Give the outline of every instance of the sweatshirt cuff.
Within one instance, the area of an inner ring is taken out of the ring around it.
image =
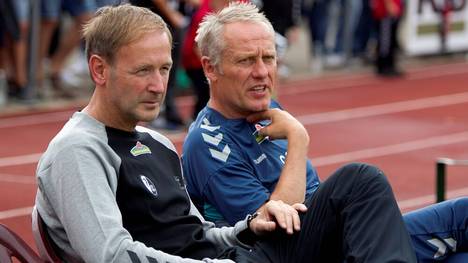
[[[248,224],[248,220],[252,215],[250,215],[250,214],[246,216],[244,220],[237,222],[234,227],[236,236],[240,244],[241,245],[247,248],[250,248],[257,240],[257,236],[249,229]]]

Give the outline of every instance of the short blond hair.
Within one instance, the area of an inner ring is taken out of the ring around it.
[[[253,4],[245,2],[231,2],[228,7],[222,9],[219,13],[206,15],[198,28],[195,40],[200,50],[201,55],[209,57],[213,65],[218,65],[221,59],[222,52],[225,47],[224,39],[221,37],[223,34],[224,26],[231,23],[240,22],[248,22],[264,24],[274,40],[275,32],[272,25],[262,12],[261,14],[258,8]]]
[[[145,33],[156,31],[164,31],[167,35],[172,46],[172,36],[166,24],[160,16],[145,8],[125,4],[118,6],[108,6],[100,8],[92,19],[83,26],[82,32],[86,47],[86,55],[88,59],[94,54],[101,56],[109,63],[113,63],[117,52],[122,47],[140,39]]]

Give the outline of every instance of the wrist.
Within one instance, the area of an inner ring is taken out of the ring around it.
[[[247,227],[251,230],[253,231],[251,227],[251,223],[253,219],[254,220],[257,217],[259,213],[258,212],[254,212],[256,213],[250,214],[247,216]]]
[[[288,144],[297,142],[298,144],[308,148],[309,142],[310,140],[309,135],[305,127],[301,126],[300,128],[297,128],[288,133],[287,137],[288,143]]]
[[[293,125],[289,126],[289,130],[288,135],[293,136],[308,136],[308,134],[307,130],[303,124],[298,121]]]

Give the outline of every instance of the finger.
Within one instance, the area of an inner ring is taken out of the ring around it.
[[[274,231],[276,228],[276,223],[272,221],[257,220],[256,225],[255,232],[260,233],[261,235],[261,233]]]
[[[281,210],[279,210],[278,213],[275,214],[275,219],[278,224],[282,229],[287,230],[287,216],[285,212]]]
[[[258,132],[259,135],[265,137],[270,135],[270,129],[269,127],[271,126],[267,125],[269,126],[265,126],[259,129]]]
[[[285,230],[287,229],[286,218],[286,214],[287,208],[282,201],[275,201],[269,208],[269,212],[272,216],[274,221],[276,221],[280,228],[284,229]]]
[[[286,231],[290,234],[293,234],[295,230],[296,231],[299,231],[300,229],[300,218],[297,209],[293,206],[288,206],[289,214],[288,214],[290,222],[288,222],[288,231]],[[302,206],[298,205],[297,206],[298,208],[302,208]]]
[[[276,228],[276,223],[272,221],[268,221],[264,223],[264,230],[270,232],[275,230]]]
[[[297,213],[294,211],[293,210],[293,214],[287,213],[285,214],[286,228],[286,232],[289,234],[293,234],[294,230],[293,232],[293,215]]]
[[[287,234],[293,234],[294,232],[294,215],[297,215],[297,213],[295,209],[294,209],[290,206],[286,204],[282,204],[279,208],[280,208],[278,215],[277,214],[276,219],[281,228],[285,230]]]
[[[298,211],[303,213],[307,211],[307,206],[301,203],[296,203],[291,206]]]
[[[293,217],[293,221],[294,229],[296,232],[300,231],[301,225],[300,218],[298,213],[294,213]]]

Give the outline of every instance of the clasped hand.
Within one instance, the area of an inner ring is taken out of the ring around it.
[[[279,200],[270,200],[261,207],[258,211],[258,216],[251,221],[249,226],[251,231],[260,236],[261,235],[274,231],[278,229],[283,229],[288,234],[292,234],[296,232],[300,231],[300,223],[299,212],[303,213],[307,211],[307,207],[303,204],[298,203],[291,205],[289,205]]]

